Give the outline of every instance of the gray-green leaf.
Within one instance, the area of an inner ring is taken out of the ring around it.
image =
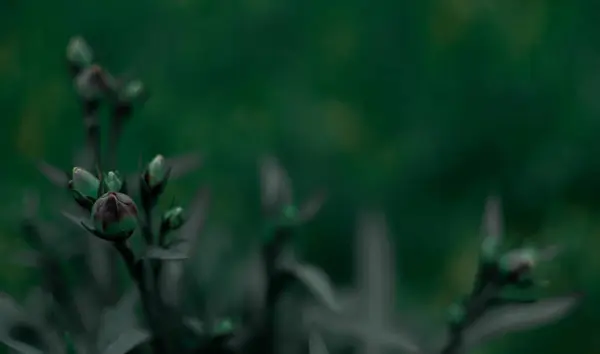
[[[309,338],[309,354],[328,354],[329,352],[323,339],[321,335],[315,331],[311,331]]]
[[[322,302],[330,309],[334,311],[339,311],[340,307],[335,297],[334,291],[329,278],[325,272],[315,266],[303,264],[297,264],[290,269],[291,273],[306,286],[318,300]]]
[[[131,328],[127,330],[120,333],[116,340],[111,343],[103,352],[103,354],[123,354],[127,353],[139,345],[145,342],[150,339],[150,334],[148,331],[138,328]]]
[[[513,332],[531,329],[538,326],[547,324],[559,320],[574,308],[578,304],[580,296],[567,296],[542,300],[532,304],[520,305],[506,305],[490,311],[477,321],[472,324],[464,333],[463,341],[464,345],[463,350],[466,351],[488,340]]]

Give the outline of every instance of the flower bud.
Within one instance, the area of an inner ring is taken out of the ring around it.
[[[137,208],[133,200],[125,194],[114,192],[108,192],[102,196],[94,203],[91,216],[95,231],[107,239],[115,241],[125,239],[132,235],[137,226],[138,222],[137,216],[138,212]]]
[[[104,182],[106,186],[107,190],[107,192],[118,192],[122,189],[123,184],[122,180],[118,172],[114,171],[110,171],[105,175]]]
[[[179,228],[183,225],[185,221],[184,212],[183,208],[179,207],[175,207],[165,212],[162,218],[162,228],[166,230],[175,230]]]
[[[499,266],[501,271],[506,274],[524,273],[532,269],[535,265],[538,259],[538,253],[535,249],[531,248],[524,248],[511,251],[502,256],[499,261]]]
[[[142,99],[145,95],[145,88],[143,83],[139,80],[133,80],[124,85],[123,89],[119,93],[119,101],[129,103],[133,103],[137,102]]]
[[[69,63],[70,64],[79,68],[84,68],[91,65],[93,61],[93,52],[89,46],[82,37],[78,36],[71,38],[67,46],[66,53],[66,57]]]
[[[82,168],[78,167],[74,167],[72,173],[72,178],[69,182],[69,187],[73,192],[76,199],[90,199],[95,200],[98,195],[98,191],[100,183],[97,177],[86,170]]]
[[[146,182],[150,188],[154,188],[162,184],[165,180],[167,176],[168,172],[165,159],[162,155],[157,155],[148,165],[146,172],[144,177]]]

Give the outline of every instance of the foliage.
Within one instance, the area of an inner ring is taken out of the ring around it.
[[[265,217],[265,236],[255,251],[239,269],[233,269],[232,297],[224,291],[222,284],[199,284],[195,260],[211,250],[196,252],[206,219],[209,200],[208,190],[200,189],[188,207],[172,205],[157,218],[159,201],[168,183],[201,165],[197,153],[167,159],[159,154],[131,176],[116,171],[117,146],[124,125],[145,102],[147,93],[141,81],[124,77],[117,78],[95,62],[92,50],[82,38],[74,37],[67,46],[67,62],[82,109],[87,144],[77,165],[66,172],[47,163],[40,163],[40,170],[58,186],[71,192],[78,210],[62,212],[77,228],[68,248],[57,240],[69,228],[46,224],[36,216],[36,198],[28,197],[22,225],[24,236],[34,251],[35,262],[42,274],[43,282],[22,307],[6,296],[0,302],[3,317],[0,339],[13,350],[22,353],[91,353],[118,354],[134,352],[173,353],[263,353],[295,352],[328,353],[327,339],[341,335],[362,341],[364,352],[375,353],[389,347],[399,352],[452,354],[468,351],[485,340],[513,331],[531,328],[560,319],[580,301],[579,293],[542,300],[535,297],[515,298],[506,294],[511,287],[529,291],[538,283],[534,271],[540,261],[548,260],[558,252],[556,246],[541,250],[529,247],[501,252],[502,221],[499,199],[490,197],[484,215],[484,237],[481,244],[481,260],[471,293],[450,307],[446,336],[439,347],[392,326],[393,300],[393,258],[383,216],[377,212],[366,213],[359,219],[357,249],[360,278],[356,293],[347,299],[339,295],[329,278],[322,270],[299,259],[290,244],[298,227],[315,216],[326,199],[324,192],[316,193],[301,204],[297,204],[287,172],[274,157],[265,157],[260,163],[262,210]],[[102,155],[100,109],[104,104],[110,108],[108,152]],[[123,291],[120,287],[118,269],[111,267],[114,254],[119,254],[134,286]],[[303,285],[313,300],[301,299],[286,305],[283,299],[297,284]],[[282,327],[299,327],[291,339],[282,341]],[[298,307],[301,315],[288,322],[281,321],[282,313],[293,313]],[[220,306],[212,306],[208,299],[222,297]],[[137,252],[133,244],[140,237],[144,246]],[[358,307],[365,312],[359,317],[353,313]]]

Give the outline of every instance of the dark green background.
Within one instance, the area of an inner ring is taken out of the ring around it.
[[[411,1],[321,0],[64,0],[1,0],[0,5],[0,192],[4,216],[0,221],[0,254],[5,261],[23,246],[12,220],[24,189],[32,186],[42,193],[47,208],[59,193],[38,175],[30,162],[41,158],[68,169],[73,153],[83,140],[78,106],[65,70],[64,49],[70,36],[81,33],[95,49],[98,61],[116,73],[131,73],[145,80],[153,96],[128,127],[121,148],[121,170],[133,170],[141,153],[146,159],[159,152],[170,155],[196,149],[206,156],[204,169],[171,186],[169,193],[184,202],[197,184],[209,184],[214,196],[210,222],[229,228],[241,245],[259,234],[257,158],[266,153],[275,153],[288,168],[301,198],[321,185],[328,188],[332,198],[318,218],[306,227],[299,243],[306,257],[326,268],[340,284],[350,282],[355,214],[361,207],[380,206],[388,215],[398,254],[399,286],[431,314],[438,314],[461,293],[468,291],[476,260],[481,209],[487,192],[498,191],[505,201],[508,237],[513,246],[527,239],[540,244],[559,241],[566,252],[543,272],[552,283],[543,293],[558,294],[574,290],[586,292],[586,302],[576,314],[558,325],[511,336],[482,348],[478,353],[600,353],[600,302],[600,138],[600,71],[599,2],[540,0],[427,0]],[[0,273],[2,289],[20,295],[33,280],[26,271],[6,261]]]

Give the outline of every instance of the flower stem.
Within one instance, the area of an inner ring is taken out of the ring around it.
[[[91,170],[100,169],[101,165],[100,152],[101,148],[100,131],[100,127],[97,114],[98,114],[99,106],[100,105],[98,100],[84,101],[83,113],[83,117],[86,134],[86,140],[88,152],[91,156],[91,166],[87,166]]]
[[[152,343],[153,350],[155,354],[169,353],[165,340],[163,340],[163,332],[160,320],[158,316],[157,307],[158,302],[155,298],[155,293],[153,292],[152,279],[147,279],[148,270],[144,269],[148,264],[143,260],[140,262],[136,262],[134,253],[125,241],[113,242],[113,244],[122,257],[125,262],[130,275],[138,287],[146,321],[154,335]]]

